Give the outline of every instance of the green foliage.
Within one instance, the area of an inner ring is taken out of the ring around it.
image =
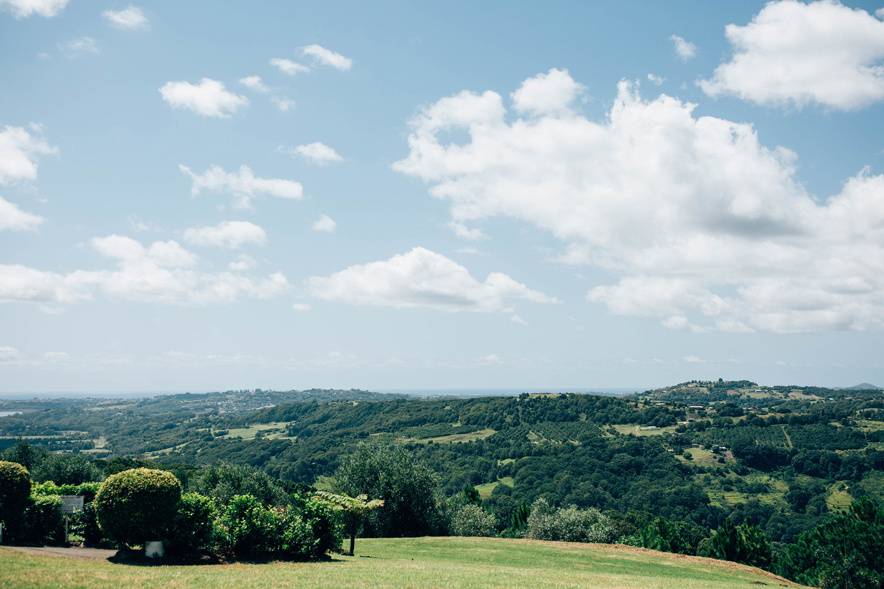
[[[214,499],[192,492],[182,494],[174,517],[169,527],[167,534],[170,552],[180,555],[188,555],[197,554],[210,548],[213,541],[213,524],[216,514],[216,508]]]
[[[333,509],[327,502],[310,497],[296,496],[292,506],[286,508],[282,515],[282,544],[279,551],[283,557],[301,560],[314,560],[322,558],[329,552],[339,550],[341,545],[341,531]]]
[[[826,589],[878,589],[884,585],[884,512],[881,505],[870,499],[864,498],[852,504],[850,513],[838,515],[800,535],[795,543],[786,547],[777,563],[777,569],[780,574],[804,584],[822,587]]]
[[[103,532],[98,524],[94,502],[85,502],[83,510],[75,513],[70,516],[70,532],[81,537],[85,546],[90,547],[110,547],[114,544]]]
[[[561,508],[555,508],[542,498],[534,502],[528,519],[526,536],[533,539],[578,542],[610,543],[616,538],[616,529],[611,519],[596,508],[582,509],[572,506]]]
[[[32,470],[32,478],[36,481],[52,481],[60,485],[77,485],[81,483],[99,480],[101,476],[99,469],[86,457],[76,454],[61,453],[63,454],[51,454],[34,466]]]
[[[266,473],[251,466],[231,464],[222,464],[217,466],[208,466],[196,477],[192,485],[193,489],[202,494],[215,499],[220,503],[228,503],[235,495],[251,495],[266,505],[283,505],[288,503],[288,496],[284,488],[274,479]]]
[[[316,491],[315,498],[318,502],[339,513],[350,539],[350,545],[348,553],[352,556],[355,552],[355,541],[364,519],[367,514],[384,506],[384,500],[373,500],[369,501],[366,495],[355,497],[323,491]]]
[[[449,525],[450,534],[456,536],[495,536],[497,525],[496,518],[481,507],[473,503],[467,503],[455,508],[451,514]]]
[[[61,510],[61,499],[56,496],[37,496],[32,498],[25,511],[24,518],[24,532],[20,539],[21,543],[37,545],[61,545],[64,540],[64,522]]]
[[[732,520],[728,519],[708,537],[701,541],[698,547],[698,555],[742,563],[765,568],[769,567],[772,559],[772,548],[769,540],[763,530],[756,526],[746,523],[735,525]]]
[[[353,498],[361,495],[382,499],[384,506],[366,517],[366,530],[370,535],[387,536],[413,536],[430,534],[441,527],[441,514],[438,498],[438,476],[404,447],[394,445],[362,443],[355,452],[344,460],[335,475],[337,489]]]
[[[703,538],[704,532],[703,528],[689,522],[668,520],[664,518],[656,517],[637,532],[626,539],[625,543],[631,545],[660,551],[684,554],[696,554],[698,545]]]
[[[274,513],[253,495],[235,495],[229,501],[219,517],[216,530],[220,549],[225,555],[239,559],[262,558],[277,551],[279,525]]]
[[[181,494],[181,486],[177,478],[169,472],[154,469],[138,468],[121,472],[110,476],[103,482],[94,500],[99,523],[103,531],[112,539],[121,544],[130,546],[143,544],[145,541],[162,539],[176,514]]]
[[[28,470],[18,462],[0,461],[0,521],[7,523],[23,511],[27,505],[30,492],[30,478]]]
[[[87,482],[79,484],[57,484],[51,480],[46,482],[34,483],[31,490],[32,495],[42,496],[59,495],[81,495],[87,503],[92,501],[100,488],[101,483],[97,482]]]

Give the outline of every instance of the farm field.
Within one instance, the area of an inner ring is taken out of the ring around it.
[[[357,557],[336,556],[332,561],[317,563],[283,563],[179,566],[138,566],[115,564],[101,560],[38,554],[0,547],[0,587],[11,589],[88,587],[249,588],[283,586],[295,588],[380,587],[394,588],[415,587],[516,587],[684,589],[736,589],[763,586],[800,587],[758,569],[736,564],[612,545],[595,545],[485,538],[412,538],[408,539],[362,539],[357,543]]]

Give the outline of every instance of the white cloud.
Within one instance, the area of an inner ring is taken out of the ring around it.
[[[697,49],[696,45],[677,35],[673,34],[670,37],[677,55],[682,61],[688,61],[696,56]]]
[[[884,20],[884,7],[883,7],[881,8],[880,8],[875,11],[875,15],[880,19]]]
[[[564,261],[594,265],[614,275],[613,284],[600,284],[589,291],[590,300],[606,305],[614,313],[655,318],[673,328],[696,330],[715,329],[732,332],[759,330],[779,332],[884,328],[884,192],[884,176],[863,172],[847,180],[839,193],[823,200],[808,193],[795,178],[797,155],[785,148],[763,146],[752,126],[692,113],[694,106],[665,95],[643,101],[634,86],[623,81],[609,114],[598,123],[572,112],[559,111],[531,119],[509,118],[499,94],[463,92],[430,105],[412,121],[408,157],[394,164],[395,170],[427,181],[433,196],[451,202],[451,222],[467,224],[498,216],[521,220],[554,234],[565,247]]]
[[[647,79],[652,83],[657,86],[661,86],[664,82],[665,78],[653,73],[647,74]]]
[[[184,239],[189,243],[200,246],[209,246],[235,249],[248,244],[264,245],[267,239],[266,233],[261,227],[250,222],[242,221],[226,221],[214,226],[191,227],[184,231]]]
[[[303,187],[299,182],[283,179],[256,177],[248,166],[242,165],[237,172],[228,172],[219,166],[212,165],[202,174],[195,173],[187,166],[179,165],[179,169],[192,179],[191,194],[195,196],[204,191],[212,192],[229,193],[235,197],[234,207],[243,208],[251,208],[253,198],[264,195],[287,199],[299,199],[303,197]]]
[[[44,221],[42,217],[23,211],[15,204],[0,197],[0,231],[5,230],[11,230],[18,231],[34,229]]]
[[[482,283],[472,277],[467,269],[446,257],[423,248],[417,247],[406,253],[394,256],[387,260],[352,266],[326,277],[312,277],[307,282],[312,295],[320,299],[358,305],[382,306],[398,308],[426,308],[449,311],[512,312],[512,300],[525,300],[536,303],[555,303],[556,299],[533,290],[502,273],[490,273]]]
[[[719,65],[711,79],[699,82],[701,87],[709,96],[728,94],[763,105],[804,105],[814,102],[837,109],[852,109],[862,107],[884,99],[884,23],[861,9],[855,9],[830,1],[806,3],[789,0],[769,3],[745,26],[727,25],[725,33],[734,51],[730,61]]]
[[[289,148],[280,148],[280,150],[294,157],[301,157],[314,164],[323,165],[343,161],[343,158],[331,147],[320,142],[312,142],[314,143],[304,144]]]
[[[294,108],[296,104],[294,100],[283,96],[271,96],[271,102],[282,112],[287,112]]]
[[[20,352],[14,347],[10,346],[0,346],[0,364],[4,364],[17,362],[21,360],[22,356]]]
[[[499,366],[505,363],[499,354],[491,353],[476,359],[475,363],[480,366]]]
[[[106,10],[101,15],[113,26],[120,29],[129,30],[149,29],[149,21],[140,7],[134,5],[130,5],[122,10]]]
[[[313,44],[303,48],[302,53],[306,56],[311,57],[315,62],[332,67],[339,70],[344,71],[350,70],[352,66],[352,60],[339,53],[332,51],[317,44]]]
[[[0,0],[0,7],[12,13],[17,19],[25,18],[35,14],[44,17],[52,17],[57,15],[64,9],[69,0]]]
[[[245,76],[239,80],[239,83],[252,90],[261,93],[265,93],[269,92],[269,88],[264,83],[261,77],[257,75]]]
[[[292,76],[296,74],[310,71],[310,68],[287,58],[272,58],[269,63],[283,73]]]
[[[332,218],[325,214],[323,214],[313,223],[312,227],[314,231],[332,233],[336,230],[337,224]]]
[[[242,274],[201,272],[197,268],[197,257],[174,241],[155,242],[147,246],[129,237],[113,235],[89,241],[92,248],[102,256],[115,262],[116,267],[109,270],[79,270],[65,274],[43,271],[19,265],[0,265],[0,302],[24,302],[66,304],[89,300],[100,294],[114,299],[147,303],[188,304],[230,303],[242,298],[270,298],[288,291],[288,283],[284,275],[278,272],[262,278],[254,278]]]
[[[99,55],[100,49],[94,38],[86,36],[79,37],[58,45],[60,51],[65,55],[72,58],[84,55]]]
[[[691,364],[698,364],[706,362],[701,358],[695,355],[687,355],[682,358],[683,362]]]
[[[0,184],[6,184],[21,180],[36,180],[38,166],[37,161],[38,156],[58,153],[57,149],[47,144],[44,140],[22,127],[6,126],[0,131]],[[30,130],[39,132],[39,126],[35,126]]]
[[[560,112],[568,111],[575,100],[583,91],[583,87],[574,81],[567,71],[553,68],[546,73],[528,79],[511,95],[515,109],[519,112],[534,115],[542,115]]]
[[[292,307],[294,311],[303,313],[304,312],[309,312],[312,308],[310,304],[302,303],[293,303]]]
[[[470,227],[460,222],[452,221],[448,225],[451,230],[460,238],[470,240],[480,240],[487,237],[481,229]]]
[[[159,89],[163,98],[172,108],[190,110],[202,116],[208,117],[227,118],[249,103],[248,98],[228,91],[222,82],[203,77],[197,85],[186,81],[168,82]]]
[[[228,264],[229,269],[236,272],[243,272],[252,269],[257,263],[255,259],[250,256],[241,253],[237,258]]]

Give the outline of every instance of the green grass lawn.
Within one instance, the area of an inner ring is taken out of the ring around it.
[[[21,553],[8,548],[0,548],[0,586],[5,589],[58,588],[209,588],[213,589],[273,587],[302,588],[361,588],[376,587],[399,588],[437,587],[470,588],[523,588],[688,589],[756,589],[761,586],[797,587],[759,570],[729,563],[614,546],[574,544],[501,539],[457,538],[419,538],[415,539],[360,539],[357,543],[357,557],[336,556],[331,562],[171,566],[141,566],[114,564],[106,561]]]

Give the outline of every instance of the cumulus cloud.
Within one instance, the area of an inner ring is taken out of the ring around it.
[[[696,45],[677,35],[673,34],[670,37],[677,56],[683,61],[688,61],[696,56],[697,50]]]
[[[733,49],[731,60],[718,66],[711,79],[700,82],[700,87],[710,96],[731,95],[763,105],[803,105],[813,103],[844,110],[862,107],[884,99],[884,23],[862,9],[854,9],[833,1],[821,1],[808,4],[791,0],[768,3],[745,27],[729,23],[724,32]]]
[[[303,54],[313,59],[316,63],[329,66],[342,71],[350,70],[352,66],[352,60],[346,57],[341,54],[316,44],[311,44],[302,49]]]
[[[421,247],[417,247],[408,252],[382,261],[351,266],[330,276],[309,278],[308,287],[315,298],[357,305],[383,306],[398,308],[426,308],[448,311],[513,312],[512,303],[518,299],[538,303],[555,303],[556,299],[531,289],[504,274],[495,272],[489,274],[483,282],[475,279],[466,268],[446,257]]]
[[[21,231],[34,229],[44,221],[42,217],[23,211],[15,204],[0,196],[0,231],[5,230]]]
[[[553,68],[546,73],[528,79],[511,95],[514,107],[517,111],[528,114],[541,115],[569,110],[573,102],[583,91],[583,87],[574,81],[567,71]]]
[[[114,27],[125,30],[136,30],[149,28],[149,21],[141,8],[134,5],[130,5],[122,10],[106,10],[101,15]]]
[[[652,83],[657,86],[661,86],[664,82],[666,78],[653,73],[647,74],[647,79]]]
[[[337,224],[332,218],[325,214],[323,214],[313,223],[312,227],[314,231],[321,232],[332,233],[336,230]]]
[[[310,68],[292,60],[285,58],[272,58],[269,63],[283,73],[290,76],[300,73],[310,71]]]
[[[228,268],[233,271],[242,272],[252,269],[257,263],[255,259],[250,256],[241,253],[237,258],[229,263]]]
[[[267,239],[265,231],[259,226],[250,222],[242,221],[226,221],[214,226],[206,226],[187,228],[184,233],[184,240],[193,245],[220,247],[230,249],[237,249],[247,244],[264,245]]]
[[[67,304],[90,300],[101,294],[113,299],[148,303],[193,304],[229,303],[242,298],[269,298],[284,293],[289,287],[284,275],[278,272],[262,278],[254,278],[242,274],[201,272],[197,267],[198,258],[175,241],[159,241],[146,245],[126,236],[111,235],[91,240],[90,245],[100,255],[114,262],[117,266],[109,270],[79,270],[65,274],[39,270],[20,265],[0,265],[0,302],[23,302]]]
[[[39,135],[39,126],[32,126],[31,131],[22,127],[6,126],[0,131],[0,184],[8,184],[15,181],[36,179],[38,167],[37,158],[42,155],[56,154],[57,150],[45,142]]]
[[[58,15],[66,6],[69,0],[0,0],[0,8],[4,9],[12,13],[18,19],[25,18],[33,15],[37,15],[45,17],[52,17]]]
[[[239,83],[252,90],[261,93],[266,93],[270,90],[264,83],[261,77],[262,76],[254,75],[244,77],[239,80]]]
[[[333,148],[320,142],[312,142],[314,143],[304,144],[288,148],[280,148],[280,150],[294,157],[300,157],[312,163],[320,165],[325,165],[342,161],[343,159]]]
[[[220,118],[227,118],[249,103],[248,98],[228,91],[223,83],[209,78],[203,78],[196,84],[184,81],[168,82],[159,89],[163,99],[173,108],[190,110],[202,116]]]
[[[312,308],[310,304],[302,303],[295,303],[291,306],[293,310],[300,313],[309,312]]]
[[[195,196],[204,191],[219,193],[229,193],[235,198],[234,205],[238,208],[251,208],[253,199],[260,196],[270,196],[287,199],[299,199],[303,197],[303,186],[298,182],[284,179],[256,177],[248,166],[242,165],[236,172],[228,172],[219,166],[212,165],[202,174],[195,173],[187,166],[179,165],[179,169],[192,179],[191,194]]]
[[[840,192],[824,200],[811,194],[795,179],[796,154],[785,148],[764,146],[752,126],[709,116],[695,117],[693,105],[662,94],[653,100],[641,99],[634,84],[622,82],[610,113],[599,123],[566,109],[531,118],[508,117],[500,94],[463,92],[431,104],[412,121],[408,157],[394,164],[395,170],[428,182],[432,196],[450,202],[452,222],[467,224],[494,217],[516,218],[553,234],[566,249],[561,261],[594,265],[615,275],[613,282],[590,289],[589,300],[606,305],[613,313],[655,318],[671,328],[699,330],[788,332],[884,328],[884,176],[862,172],[846,181]]]

